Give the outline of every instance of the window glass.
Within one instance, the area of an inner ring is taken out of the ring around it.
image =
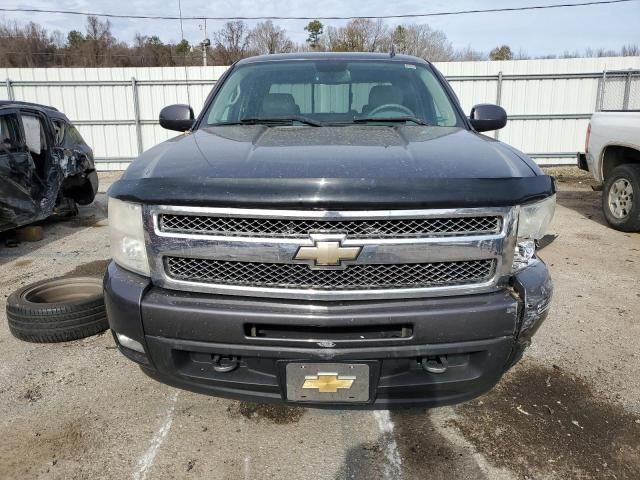
[[[19,130],[17,118],[17,115],[13,114],[6,115],[0,116],[0,142],[3,148],[0,148],[0,154],[6,153],[6,150],[13,152],[18,150],[20,146],[19,143]]]
[[[450,101],[443,88],[438,88],[440,85],[434,75],[426,74],[425,70],[421,69],[418,73],[429,90],[431,92],[438,124],[449,125],[454,124],[456,118],[456,114]]]
[[[227,122],[232,120],[232,111],[234,111],[236,119],[240,113],[241,106],[239,100],[243,94],[243,90],[242,83],[248,71],[238,71],[225,81],[224,88],[216,95],[216,102],[217,108],[209,111],[207,118],[207,123],[211,124],[223,122]]]
[[[27,147],[31,153],[38,155],[46,148],[44,133],[40,118],[36,116],[28,114],[22,114],[22,120],[25,136],[25,142]]]
[[[205,116],[207,125],[238,122],[247,119],[304,116],[326,124],[346,125],[362,119],[413,117],[434,126],[460,126],[464,125],[445,89],[430,67],[420,63],[404,63],[397,61],[346,60],[325,59],[250,63],[237,67],[230,74],[211,104]]]
[[[75,126],[71,125],[67,125],[66,130],[66,135],[65,144],[68,145],[79,144],[86,143],[81,135]]]
[[[61,120],[53,120],[52,122],[54,130],[55,138],[55,143],[59,146],[63,145],[65,137],[66,129],[66,123]]]

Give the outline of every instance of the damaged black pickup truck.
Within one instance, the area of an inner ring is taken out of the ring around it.
[[[0,232],[15,228],[47,218],[54,214],[68,216],[77,213],[76,203],[85,205],[93,202],[98,186],[98,178],[95,170],[92,150],[85,142],[75,127],[63,113],[52,107],[17,101],[0,101]]]
[[[217,83],[197,120],[188,105],[167,106],[160,114],[161,126],[185,133],[151,149],[135,161],[108,192],[112,257],[104,282],[107,315],[119,350],[155,379],[184,389],[231,398],[335,408],[384,408],[440,405],[468,400],[490,389],[520,357],[548,312],[553,287],[546,266],[536,255],[536,244],[551,221],[555,206],[555,184],[526,155],[479,132],[502,128],[508,120],[502,107],[478,104],[467,119],[448,83],[428,61],[395,54],[321,54],[259,56],[236,63]]]

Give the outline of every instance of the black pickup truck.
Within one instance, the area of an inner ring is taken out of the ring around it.
[[[490,389],[518,361],[548,312],[553,286],[546,266],[536,255],[536,241],[542,237],[555,211],[555,184],[526,155],[479,132],[503,128],[508,118],[500,106],[477,104],[467,119],[446,79],[427,61],[402,55],[306,53],[249,58],[234,64],[217,83],[197,119],[188,105],[170,105],[160,113],[161,126],[184,133],[145,152],[108,191],[113,260],[104,279],[106,311],[119,350],[153,378],[184,389],[238,399],[337,408],[383,408],[442,405],[468,400]]]

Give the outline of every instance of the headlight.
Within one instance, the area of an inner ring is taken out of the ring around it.
[[[515,272],[529,265],[533,259],[535,252],[536,246],[535,242],[543,237],[554,215],[556,202],[556,197],[553,195],[541,201],[525,205],[520,206],[519,213],[517,240],[512,270]]]
[[[108,202],[108,211],[110,234],[111,254],[114,261],[122,267],[145,276],[150,276],[149,265],[146,250],[142,217],[142,210],[141,205],[110,198]]]

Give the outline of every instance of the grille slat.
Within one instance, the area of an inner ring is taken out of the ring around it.
[[[475,284],[488,281],[495,275],[496,261],[491,259],[429,263],[395,264],[353,264],[342,270],[311,270],[307,265],[228,261],[183,257],[165,257],[164,261],[165,271],[169,277],[178,280],[211,284],[271,288],[328,290],[353,290],[436,287]]]
[[[498,233],[501,228],[501,217],[494,215],[454,217],[437,217],[418,219],[364,219],[334,220],[251,218],[177,214],[161,214],[159,220],[160,231],[171,233],[196,234],[229,236],[295,238],[308,238],[309,234],[319,233],[328,234],[345,234],[352,238],[385,238],[420,237],[438,235],[474,235]]]

